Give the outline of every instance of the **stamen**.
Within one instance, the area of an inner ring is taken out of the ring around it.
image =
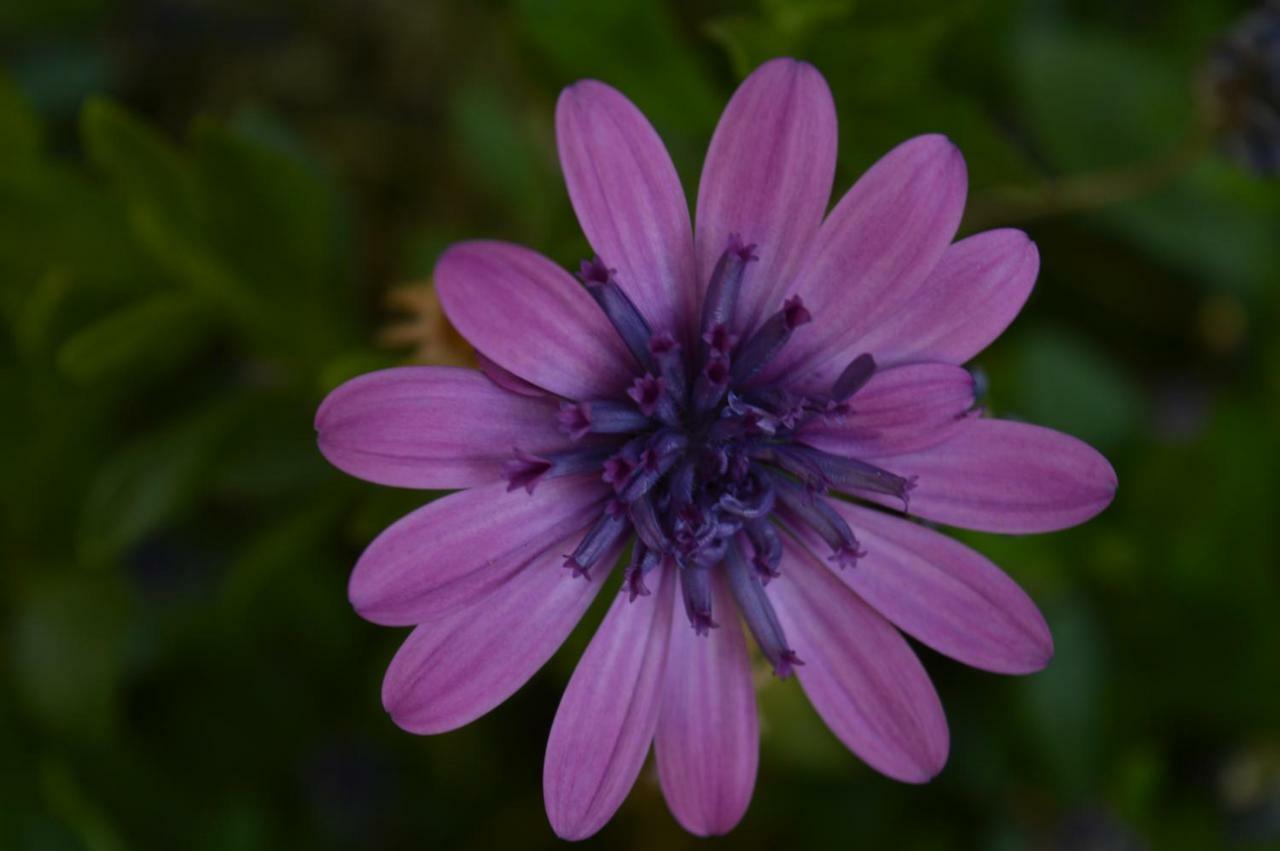
[[[691,564],[680,568],[681,585],[686,613],[697,635],[707,635],[711,629],[720,626],[712,618],[712,593],[710,567],[699,564]]]
[[[729,384],[731,373],[730,364],[727,356],[712,352],[705,366],[698,376],[694,386],[693,397],[693,407],[696,414],[700,416],[712,411],[719,403],[724,396]]]
[[[779,454],[797,460],[807,468],[816,472],[828,486],[846,492],[861,490],[886,494],[902,500],[904,512],[909,509],[908,492],[915,487],[915,477],[901,477],[861,460],[835,455],[800,444],[793,444],[779,449]]]
[[[650,373],[636,378],[626,392],[629,397],[646,417],[656,417],[668,425],[679,425],[679,414],[675,400],[667,390],[665,380]]]
[[[651,592],[644,583],[644,576],[660,564],[662,560],[661,555],[645,547],[643,543],[638,542],[633,549],[632,560],[624,573],[623,590],[629,594],[629,602],[634,602],[638,596],[649,596]]]
[[[648,343],[652,335],[647,323],[637,308],[614,279],[615,270],[607,268],[599,257],[581,263],[579,277],[602,309],[627,347],[641,366],[650,370],[655,367]]]
[[[632,502],[629,507],[632,524],[641,542],[650,549],[663,553],[669,547],[669,543],[663,530],[654,505],[651,496],[647,494]]]
[[[876,369],[876,364],[873,357],[868,353],[863,353],[850,362],[833,384],[832,397],[835,402],[842,402],[854,395],[857,391],[863,387],[874,374]]]
[[[718,325],[727,329],[733,327],[743,277],[747,264],[758,259],[754,252],[755,244],[744,244],[737,234],[732,234],[726,249],[717,262],[712,273],[704,299],[700,328],[704,334]],[[705,346],[700,350],[700,361],[705,361],[706,355]]]
[[[785,680],[793,671],[793,667],[804,664],[789,647],[782,627],[765,592],[762,581],[756,570],[746,564],[739,543],[737,539],[730,541],[726,554],[727,575],[731,592],[746,623],[761,650],[773,666],[775,675]]]
[[[732,377],[735,384],[741,384],[753,377],[781,351],[796,328],[813,320],[798,295],[786,300],[782,309],[769,318],[743,346],[733,363]]]
[[[847,523],[824,499],[780,475],[771,474],[778,497],[793,520],[812,528],[832,549],[829,559],[842,567],[855,567],[858,559],[866,555]]]
[[[779,567],[782,551],[781,539],[772,523],[765,519],[749,520],[744,526],[744,530],[751,544],[753,551],[752,563],[760,575],[763,585],[780,575]]]
[[[649,418],[630,405],[609,400],[595,400],[580,402],[566,402],[561,404],[558,416],[559,429],[576,442],[591,433],[606,434],[629,434],[643,429],[651,424]]]
[[[640,460],[620,494],[620,498],[627,503],[634,502],[650,490],[671,468],[682,456],[688,444],[688,440],[683,433],[672,430],[666,430],[657,434],[649,443],[641,455]]]
[[[676,403],[677,408],[683,408],[687,403],[688,387],[687,374],[681,347],[672,335],[663,333],[654,336],[650,341],[649,348],[658,368],[658,374],[664,383],[666,391]]]
[[[565,567],[571,569],[575,577],[580,576],[589,579],[589,572],[592,566],[607,552],[618,543],[630,529],[625,512],[615,503],[610,503],[586,534],[573,553],[565,557]]]
[[[756,519],[768,516],[775,504],[775,494],[773,489],[765,478],[758,474],[748,474],[743,484],[722,495],[718,502],[718,507],[723,511],[744,519]]]
[[[587,473],[597,469],[616,450],[617,445],[536,455],[524,451],[517,447],[513,451],[513,458],[503,464],[502,476],[508,481],[508,492],[523,486],[530,495],[541,480],[568,475]]]

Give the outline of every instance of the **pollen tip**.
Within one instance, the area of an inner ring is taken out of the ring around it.
[[[591,432],[592,426],[592,420],[590,408],[587,403],[569,402],[563,402],[560,407],[557,417],[559,427],[562,432],[569,436],[572,441],[577,442]]]
[[[572,555],[565,555],[564,567],[571,570],[573,578],[581,577],[586,580],[590,581],[589,568],[584,566]]]
[[[788,329],[793,330],[798,327],[812,321],[812,315],[804,305],[800,296],[796,295],[785,300],[783,310],[785,323]]]
[[[581,260],[578,276],[582,283],[589,286],[606,284],[616,271],[607,267],[597,255],[590,260]]]
[[[673,335],[663,332],[653,336],[650,340],[649,345],[651,353],[656,356],[664,355],[676,351],[680,350],[680,345]]]
[[[794,672],[794,667],[804,666],[804,663],[793,650],[786,650],[781,655],[774,669],[775,674],[779,679],[784,680],[788,679]]]
[[[732,233],[729,237],[727,251],[734,254],[744,263],[759,260],[758,256],[754,252],[757,247],[757,243],[746,243],[741,237],[740,233]]]

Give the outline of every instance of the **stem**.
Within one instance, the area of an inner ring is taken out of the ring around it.
[[[1037,186],[1012,186],[994,189],[975,197],[964,222],[965,231],[975,231],[1001,225],[1018,224],[1043,218],[1098,209],[1149,195],[1184,174],[1208,152],[1210,135],[1198,127],[1179,144],[1160,157],[1140,166],[1046,180]]]

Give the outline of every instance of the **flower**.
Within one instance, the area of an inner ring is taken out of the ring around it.
[[[576,840],[598,832],[625,799],[653,744],[662,791],[677,820],[697,835],[728,832],[746,810],[757,773],[758,725],[745,632],[782,679],[794,674],[823,720],[854,753],[887,776],[911,783],[930,780],[947,760],[948,730],[938,695],[902,633],[969,665],[1006,674],[1038,671],[1053,655],[1049,628],[1029,598],[988,559],[914,519],[992,532],[1041,533],[1082,523],[1111,503],[1117,478],[1104,457],[1074,438],[1038,426],[985,418],[975,408],[973,377],[960,366],[999,335],[1023,306],[1038,270],[1037,248],[1018,230],[987,231],[952,244],[967,193],[963,158],[947,139],[932,134],[906,141],[873,166],[826,216],[836,157],[836,114],[826,82],[809,64],[781,58],[759,67],[734,94],[714,134],[701,178],[694,227],[673,165],[653,127],[623,95],[598,81],[582,81],[564,90],[556,110],[559,152],[572,203],[596,257],[572,275],[534,251],[497,241],[451,246],[436,266],[435,280],[447,317],[480,354],[482,371],[411,366],[361,376],[333,391],[316,414],[320,448],[335,466],[374,483],[460,491],[420,508],[384,531],[359,558],[348,589],[356,611],[377,624],[416,627],[389,666],[382,701],[397,724],[415,733],[438,733],[464,725],[502,702],[546,662],[609,581],[615,562],[630,548],[619,591],[569,682],[550,732],[543,778],[548,817],[557,835]]]

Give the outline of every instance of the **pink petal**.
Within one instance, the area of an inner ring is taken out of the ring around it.
[[[759,67],[742,83],[726,107],[710,143],[699,187],[696,221],[699,293],[704,291],[718,257],[725,251],[731,234],[739,234],[746,243],[755,243],[759,260],[749,265],[743,285],[738,325],[747,330],[769,312],[780,308],[785,291],[815,238],[830,197],[836,159],[837,124],[834,104],[825,80],[812,65],[790,59],[775,59]]]
[[[901,308],[869,329],[860,343],[883,364],[915,360],[935,360],[962,364],[981,352],[1008,327],[1028,299],[1039,270],[1039,255],[1036,246],[1021,230],[1005,229],[980,233],[951,245],[921,289]]]
[[[394,626],[415,625],[456,610],[493,591],[556,542],[585,529],[599,513],[606,495],[604,484],[577,476],[540,482],[532,496],[521,489],[508,492],[506,482],[466,490],[438,499],[407,515],[383,531],[362,554],[351,575],[348,592],[353,606],[362,617],[379,624]]]
[[[935,650],[971,666],[1000,673],[1023,674],[1043,669],[1053,655],[1053,643],[1047,624],[1033,602],[1019,586],[987,558],[943,534],[885,513],[833,500],[832,504],[854,531],[866,553],[854,568],[833,570],[860,597],[898,627]],[[810,533],[803,533],[810,552],[821,555],[830,549]]]
[[[695,290],[692,234],[687,203],[677,173],[661,139],[643,114],[619,91],[594,80],[583,80],[563,90],[557,105],[556,126],[560,161],[574,208],[588,241],[608,267],[616,269],[619,285],[627,292],[654,331],[678,332],[693,318]]]
[[[514,395],[499,388],[477,371],[445,367],[403,367],[373,372],[348,381],[331,392],[319,408],[315,422],[320,450],[333,465],[352,475],[375,483],[405,487],[440,489],[461,488],[495,481],[516,446],[534,453],[565,445],[567,440],[556,427],[557,404],[548,397],[540,400]]]
[[[815,562],[803,547],[788,543],[781,576],[767,587],[788,638],[803,664],[794,670],[806,694],[825,723],[842,742],[870,766],[892,778],[908,782],[925,782],[937,774],[945,763],[950,742],[941,703],[921,663],[899,632],[836,578],[824,564]]]
[[[594,835],[612,816],[631,789],[643,765],[658,721],[676,581],[665,568],[651,572],[651,595],[629,603],[627,595],[619,594],[574,672],[555,717],[548,742],[543,777],[545,803],[551,825],[560,838],[575,840]]]
[[[834,454],[865,459],[918,450],[946,441],[974,405],[974,382],[970,373],[960,367],[943,363],[919,363],[899,366],[877,371],[863,388],[849,400],[851,413],[817,418],[802,427],[798,435],[803,442]]]
[[[537,386],[569,398],[582,399],[615,394],[631,380],[634,362],[602,311],[587,292],[569,273],[538,253],[517,245],[493,241],[455,243],[437,262],[434,280],[443,308],[453,325],[471,344],[496,364]]]
[[[1115,471],[1102,455],[1078,439],[1046,428],[1012,421],[974,418],[966,421],[946,442],[918,452],[880,459],[876,463],[894,474],[917,477],[915,488],[910,492],[909,513],[940,523],[984,531],[1014,534],[1050,532],[1074,526],[1096,516],[1112,502],[1118,485]],[[895,501],[867,493],[866,498],[896,507]]]
[[[957,148],[943,136],[929,134],[904,142],[883,157],[855,183],[825,220],[812,249],[810,260],[800,271],[791,289],[801,295],[815,321],[792,339],[766,378],[802,369],[805,382],[826,387],[855,356],[868,351],[862,340],[880,323],[907,308],[945,252],[960,222],[968,183],[963,159]]]
[[[503,702],[540,669],[571,632],[602,587],[618,553],[605,557],[589,580],[574,577],[562,567],[563,553],[571,551],[578,541],[575,535],[560,540],[468,608],[417,626],[394,657],[383,681],[382,703],[397,725],[413,733],[426,734],[442,733],[466,725]]]
[[[720,626],[699,637],[686,619],[678,595],[675,599],[680,610],[673,617],[661,713],[655,741],[655,754],[662,790],[672,812],[685,829],[699,836],[727,834],[742,818],[750,801],[757,772],[759,729],[749,656],[734,604],[720,570],[714,573],[713,613]]]

